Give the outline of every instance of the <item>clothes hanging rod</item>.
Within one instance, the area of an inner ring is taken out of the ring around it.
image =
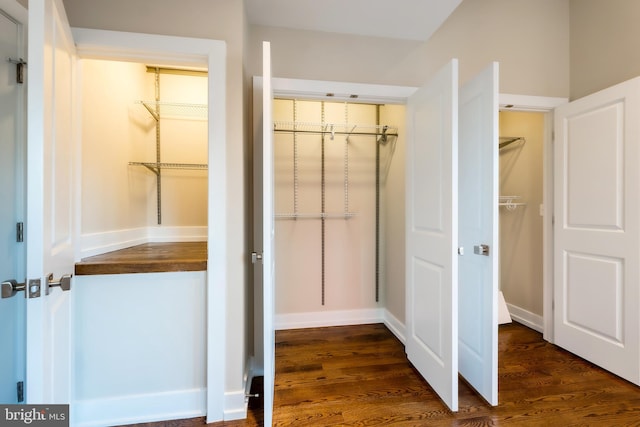
[[[523,137],[500,137],[499,140],[500,140],[499,145],[499,149],[505,148],[515,142],[520,141],[526,142],[526,139]]]
[[[397,127],[385,125],[366,125],[338,123],[321,123],[299,122],[275,121],[273,125],[275,132],[286,133],[302,133],[322,135],[347,135],[380,136],[384,137],[391,136],[398,137]]]
[[[324,212],[326,213],[276,213],[274,216],[275,219],[326,219],[349,219],[354,217],[358,214],[354,212],[330,213]]]
[[[203,77],[208,76],[208,71],[199,70],[195,69],[189,69],[166,67],[161,67],[147,66],[146,71],[151,73],[168,74],[179,75],[194,76]]]
[[[327,131],[317,131],[295,130],[288,130],[274,129],[275,132],[284,133],[298,133],[315,134],[319,135],[324,134],[324,135],[331,134],[336,135],[359,136],[379,136],[398,137],[398,133],[386,133],[364,132],[347,132],[333,131],[335,132]]]

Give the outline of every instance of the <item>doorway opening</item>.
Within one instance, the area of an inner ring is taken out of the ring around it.
[[[544,310],[543,259],[544,250],[543,246],[544,190],[543,184],[544,160],[545,113],[501,110],[499,120],[501,140],[499,153],[500,167],[500,286],[512,318],[525,325],[541,333],[544,329],[543,314]]]
[[[82,102],[83,106],[82,129],[82,211],[81,216],[82,258],[111,250],[151,241],[207,241],[208,176],[207,111],[208,80],[206,71],[165,67],[154,64],[93,59],[82,59]]]
[[[274,168],[276,232],[276,291],[275,324],[277,330],[314,326],[329,326],[383,321],[382,313],[390,302],[395,307],[404,307],[404,295],[387,287],[403,283],[404,262],[399,256],[404,253],[404,233],[398,234],[392,224],[404,224],[404,199],[399,199],[404,183],[404,106],[392,105],[279,98],[274,100]],[[403,317],[404,310],[395,316]]]

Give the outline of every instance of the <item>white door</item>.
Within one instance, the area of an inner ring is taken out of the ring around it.
[[[498,159],[498,63],[493,63],[460,89],[458,150],[459,158],[459,248],[459,328],[458,332],[459,358],[459,372],[472,387],[491,405],[498,405],[498,315],[497,311],[498,285],[498,181],[499,166]]]
[[[452,411],[458,410],[458,261],[457,257],[458,227],[457,189],[458,184],[458,64],[455,58],[441,70],[423,87],[410,97],[407,106],[406,193],[407,197],[406,214],[406,324],[407,328],[406,353],[411,362]]]
[[[15,290],[14,284],[24,283],[25,265],[24,243],[19,242],[17,224],[23,221],[24,209],[23,183],[24,161],[24,133],[22,125],[23,121],[25,100],[24,85],[17,82],[18,63],[22,57],[20,36],[22,32],[21,24],[11,16],[4,14],[0,3],[0,90],[0,168],[0,245],[0,279],[3,283],[0,301],[0,387],[0,404],[14,404],[23,401],[19,395],[18,384],[25,381],[25,302],[24,293]]]
[[[70,403],[70,335],[71,293],[62,291],[60,287],[50,288],[47,296],[46,279],[51,272],[56,280],[73,271],[74,258],[75,210],[74,197],[77,183],[74,178],[76,167],[75,155],[77,151],[73,119],[76,115],[73,110],[75,57],[74,44],[61,0],[31,0],[29,4],[28,107],[28,167],[26,240],[27,244],[27,276],[29,280],[27,311],[27,403]],[[35,295],[31,280],[40,280],[39,297]]]
[[[263,42],[263,78],[262,107],[262,223],[263,288],[263,336],[264,380],[264,426],[272,426],[272,420],[274,397],[275,369],[275,348],[274,307],[275,296],[274,287],[275,264],[274,235],[274,194],[273,127],[273,93],[271,77],[271,63],[270,42]]]
[[[639,323],[640,279],[640,167],[640,78],[636,78],[557,108],[555,112],[554,172],[554,331],[556,344],[636,384],[640,384],[640,327]]]

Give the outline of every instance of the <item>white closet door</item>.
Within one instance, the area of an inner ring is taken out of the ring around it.
[[[462,249],[459,258],[459,371],[469,384],[491,405],[498,405],[498,312],[497,308],[499,243],[498,238],[498,192],[499,176],[498,147],[498,63],[493,63],[460,89],[459,147],[459,245]]]
[[[636,384],[640,384],[640,301],[640,119],[640,78],[636,78],[556,108],[555,115],[554,172],[554,306],[554,331],[556,344]]]
[[[262,155],[262,207],[263,275],[263,336],[264,380],[264,426],[272,425],[273,404],[274,398],[275,364],[274,297],[275,254],[274,245],[275,240],[274,209],[274,181],[273,138],[273,94],[271,76],[271,63],[270,42],[263,42],[263,67],[262,132],[263,136]]]
[[[28,207],[26,228],[27,244],[27,278],[41,280],[40,297],[27,299],[27,403],[70,403],[71,395],[70,335],[71,307],[73,300],[70,293],[55,287],[48,295],[45,285],[48,274],[52,272],[56,279],[73,272],[75,235],[76,199],[77,142],[75,100],[75,46],[66,17],[62,0],[31,0],[29,4],[28,64],[28,170],[27,201]]]
[[[455,58],[423,87],[410,97],[407,107],[406,192],[407,196],[406,215],[406,316],[407,328],[406,353],[411,362],[452,411],[458,410],[458,263],[457,259],[458,223],[457,195],[458,187],[458,64]]]

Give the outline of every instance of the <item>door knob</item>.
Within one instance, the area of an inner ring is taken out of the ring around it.
[[[14,296],[19,291],[25,291],[26,287],[25,283],[19,283],[15,280],[6,280],[1,283],[1,298],[9,298]]]
[[[54,281],[54,277],[51,272],[46,278],[45,287],[45,295],[48,295],[50,288],[55,287],[60,287],[64,291],[69,291],[71,287],[71,281],[72,275],[68,274],[62,275],[60,279]]]

